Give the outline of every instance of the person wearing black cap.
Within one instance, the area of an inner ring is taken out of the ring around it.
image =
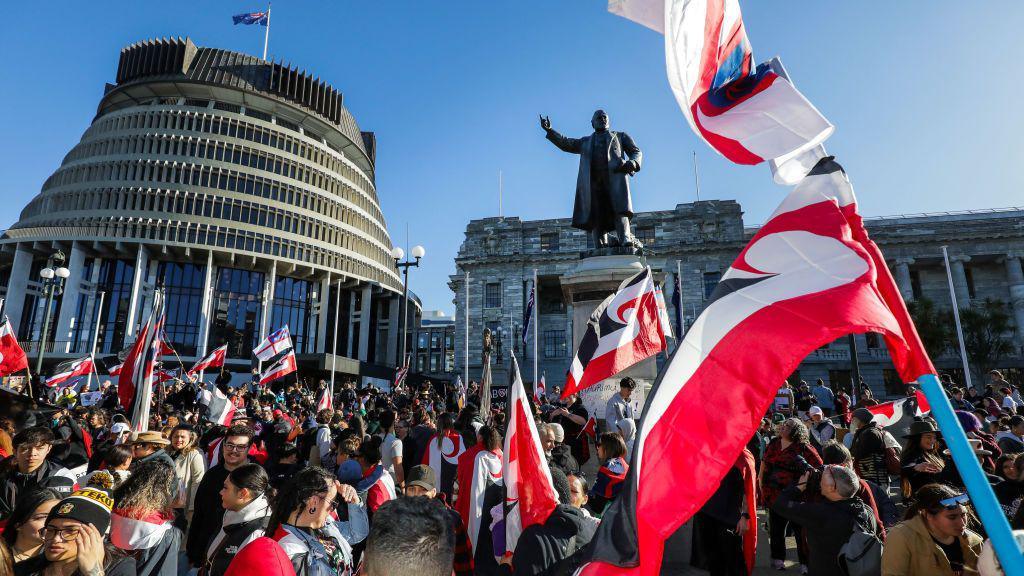
[[[110,522],[113,500],[109,494],[99,489],[88,488],[74,492],[55,506],[49,513],[44,529],[44,554],[15,564],[15,576],[42,576],[48,574],[79,574],[83,576],[136,576],[135,560],[103,541]]]
[[[618,393],[611,396],[607,402],[605,413],[605,424],[607,432],[618,432],[618,421],[626,419],[634,419],[635,417],[633,406],[630,402],[631,395],[637,386],[636,382],[630,377],[625,377],[620,380],[620,388]]]
[[[408,497],[424,496],[430,498],[436,498],[444,506],[451,530],[454,535],[454,549],[453,572],[456,576],[471,576],[474,572],[472,549],[461,517],[455,510],[450,507],[443,497],[438,497],[436,475],[433,469],[427,465],[418,465],[411,468],[406,480],[404,494]]]

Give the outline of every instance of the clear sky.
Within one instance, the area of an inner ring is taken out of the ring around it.
[[[573,137],[587,133],[592,110],[602,106],[610,115],[613,128],[628,131],[645,153],[645,166],[633,183],[634,205],[638,211],[665,209],[694,199],[691,151],[697,150],[703,199],[736,199],[743,205],[747,224],[761,223],[787,190],[772,184],[766,167],[736,167],[716,155],[691,133],[666,84],[662,36],[607,12],[604,0],[277,1],[273,6],[269,54],[308,69],[340,89],[362,129],[377,132],[377,189],[394,243],[423,243],[428,254],[410,283],[429,309],[454,310],[446,283],[468,220],[497,215],[497,173],[503,170],[505,215],[536,219],[571,216],[577,160],[549,145],[537,123],[538,112],[550,115],[555,128]],[[779,54],[802,92],[838,127],[826,146],[847,167],[865,216],[1023,206],[1021,129],[1024,125],[1017,39],[1024,6],[1019,0],[826,2],[819,0],[744,0],[744,19],[758,61]],[[4,62],[0,107],[5,116],[0,141],[0,228],[9,226],[89,125],[105,83],[114,80],[119,49],[133,42],[160,36],[190,36],[197,44],[261,54],[264,28],[231,25],[231,14],[264,9],[260,1],[122,2],[19,2],[6,4],[0,24],[0,49]]]

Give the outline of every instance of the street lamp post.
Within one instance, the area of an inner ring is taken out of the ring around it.
[[[41,376],[44,356],[44,350],[48,336],[50,319],[51,319],[53,297],[62,293],[65,280],[70,276],[70,272],[63,264],[66,258],[62,251],[58,251],[48,259],[47,265],[39,273],[42,280],[42,292],[46,299],[44,317],[36,366],[36,374]]]
[[[410,261],[400,262],[406,256],[404,250],[400,247],[394,247],[391,253],[393,259],[395,260],[396,268],[403,271],[404,276],[403,295],[403,305],[398,363],[399,368],[404,365],[406,352],[408,304],[409,267],[419,267],[420,259],[425,256],[425,250],[422,246],[418,245],[411,249],[411,254],[415,259],[415,261]]]

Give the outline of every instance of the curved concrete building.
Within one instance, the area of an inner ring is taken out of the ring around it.
[[[44,314],[37,273],[59,249],[72,273],[63,295],[55,299],[46,346],[55,358],[88,354],[98,321],[98,351],[112,354],[127,344],[147,312],[153,288],[162,285],[168,297],[167,336],[183,357],[202,356],[205,351],[227,342],[230,356],[247,365],[251,349],[268,330],[289,325],[298,354],[324,368],[326,352],[368,365],[395,365],[401,281],[390,255],[391,245],[375,187],[375,141],[373,133],[363,132],[344,105],[342,93],[323,81],[293,67],[234,52],[197,46],[188,39],[144,41],[121,50],[115,84],[107,84],[92,124],[1,240],[8,314],[22,341],[38,347]],[[333,350],[335,305],[340,300],[337,350]]]

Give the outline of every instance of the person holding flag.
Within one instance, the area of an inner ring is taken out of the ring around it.
[[[563,399],[563,404],[550,412],[549,421],[560,425],[564,431],[565,444],[569,446],[570,452],[580,466],[584,466],[590,458],[589,437],[584,431],[591,417],[582,400],[578,394],[571,394]]]

